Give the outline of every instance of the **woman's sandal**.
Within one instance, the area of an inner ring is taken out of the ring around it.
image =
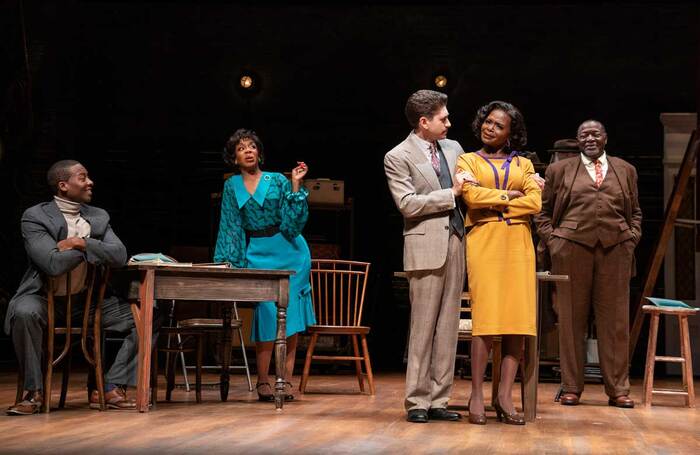
[[[271,402],[275,400],[274,394],[272,393],[269,394],[261,393],[260,388],[266,386],[272,390],[272,388],[269,383],[265,382],[256,384],[256,389],[258,396],[259,401],[267,402]],[[286,391],[288,390],[292,390],[293,386],[291,382],[285,381],[285,390],[284,401],[290,401],[294,400],[294,395]]]
[[[256,386],[256,391],[258,395],[258,400],[261,401],[266,402],[270,402],[274,401],[274,394],[270,393],[269,394],[265,393],[261,393],[261,392],[260,388],[263,387],[267,386],[271,391],[272,389],[270,385],[270,384],[266,382],[261,382],[263,383],[257,383]]]

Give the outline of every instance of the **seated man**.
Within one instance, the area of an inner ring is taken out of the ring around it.
[[[55,195],[53,200],[33,206],[23,213],[21,227],[28,259],[28,268],[15,295],[10,302],[5,322],[5,332],[11,334],[18,360],[24,372],[24,400],[6,410],[10,415],[25,415],[39,412],[43,398],[42,361],[43,336],[47,323],[47,303],[43,280],[45,275],[60,276],[71,270],[71,289],[67,291],[65,278],[55,292],[58,302],[68,293],[75,294],[72,315],[74,321],[82,321],[84,302],[79,298],[85,295],[87,263],[115,267],[123,266],[127,260],[127,249],[109,226],[109,216],[105,210],[87,205],[91,201],[93,185],[86,169],[78,161],[64,160],[53,164],[47,173],[47,180]],[[128,333],[111,367],[105,376],[105,396],[107,407],[113,409],[135,409],[135,401],[126,398],[125,384],[135,385],[136,381],[138,342],[137,335],[129,304],[115,297],[109,297],[104,299],[102,320],[104,329]],[[98,390],[93,390],[90,396],[90,408],[99,408]],[[56,319],[65,322],[65,308],[61,305],[56,305]]]

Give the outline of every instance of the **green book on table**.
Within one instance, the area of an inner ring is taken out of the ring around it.
[[[678,300],[669,299],[663,298],[647,297],[645,298],[658,307],[675,308],[683,308],[694,309],[694,307],[688,305],[682,301]]]

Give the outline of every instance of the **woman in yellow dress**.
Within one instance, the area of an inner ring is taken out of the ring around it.
[[[467,271],[472,304],[472,391],[469,410],[469,423],[485,424],[483,380],[493,335],[502,335],[502,362],[498,395],[494,402],[498,418],[505,418],[505,423],[523,425],[524,418],[515,412],[512,396],[512,388],[524,346],[524,336],[536,336],[536,292],[535,257],[530,228],[530,216],[541,210],[541,193],[531,161],[518,155],[517,150],[526,145],[526,130],[522,114],[510,103],[494,101],[479,109],[472,126],[483,145],[477,152],[460,155],[457,164],[458,172],[467,171],[476,177],[478,185],[466,184],[462,196],[468,207],[465,223],[467,230]]]

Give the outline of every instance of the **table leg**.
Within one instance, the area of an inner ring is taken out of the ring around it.
[[[222,402],[226,402],[228,396],[230,380],[230,374],[229,370],[232,347],[232,335],[231,320],[232,312],[230,303],[224,303],[222,307],[222,313],[223,333],[221,349],[221,363],[222,367],[220,379],[220,394]]]
[[[283,409],[284,400],[285,378],[285,368],[287,351],[286,332],[286,318],[289,295],[289,278],[284,278],[279,280],[279,294],[277,304],[277,332],[275,344],[275,359],[276,373],[275,396],[275,406],[277,410]]]
[[[541,305],[540,298],[540,282],[536,279],[536,337],[527,336],[525,340],[525,359],[523,385],[523,407],[524,417],[526,421],[534,421],[536,417],[537,399],[539,372],[539,344],[541,328],[540,319],[540,309]]]
[[[135,324],[141,325],[137,330],[139,337],[138,360],[138,377],[136,403],[136,407],[139,412],[147,412],[149,404],[149,395],[151,370],[152,321],[153,317],[154,291],[155,271],[151,269],[142,272],[139,293],[140,302],[139,309],[139,317],[135,319]]]

